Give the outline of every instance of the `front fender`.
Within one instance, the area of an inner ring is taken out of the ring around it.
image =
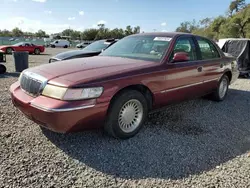
[[[152,93],[152,91],[145,85],[141,83],[133,82],[134,83],[130,82],[125,83],[127,84],[116,84],[114,85],[108,84],[104,86],[104,91],[100,98],[97,99],[97,103],[109,102],[111,99],[121,91],[127,88],[131,88],[132,89],[136,87],[139,88],[139,87],[144,88],[145,88]]]
[[[231,75],[231,79],[230,84],[234,83],[238,78],[240,73],[239,73],[237,61],[235,60],[231,61],[233,62],[227,64],[225,67],[223,74],[223,75],[228,73],[229,71]]]

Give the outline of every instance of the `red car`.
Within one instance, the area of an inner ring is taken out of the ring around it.
[[[142,126],[147,116],[148,112],[174,103],[207,95],[210,95],[211,99],[218,101],[224,100],[227,94],[229,84],[234,82],[237,78],[239,74],[237,64],[234,58],[226,57],[216,44],[209,39],[189,34],[177,33],[145,33],[128,36],[122,39],[104,51],[99,56],[69,60],[43,65],[25,70],[20,76],[19,81],[13,84],[10,89],[13,103],[19,109],[28,117],[42,126],[51,130],[62,133],[76,131],[103,126],[107,133],[115,137],[123,139],[134,136]]]
[[[26,42],[21,42],[13,45],[5,46],[0,46],[0,50],[4,51],[7,54],[12,54],[12,51],[27,51],[31,54],[39,55],[41,53],[45,51],[45,47],[41,45],[36,45],[32,43]]]

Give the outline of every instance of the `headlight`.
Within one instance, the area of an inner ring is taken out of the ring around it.
[[[92,88],[76,89],[68,89],[65,94],[63,98],[63,100],[72,100],[87,99],[96,98],[100,97],[101,93],[102,95],[103,89],[102,87],[94,87],[96,88]]]
[[[42,93],[42,95],[43,95],[54,98],[59,99],[63,99],[63,97],[65,94],[67,90],[67,88],[60,87],[52,85],[47,84],[44,89]]]
[[[80,89],[73,89],[60,87],[47,84],[45,88],[44,89],[42,94],[46,96],[62,100],[80,100],[84,99],[99,98],[103,91],[103,88],[101,87],[88,88]]]

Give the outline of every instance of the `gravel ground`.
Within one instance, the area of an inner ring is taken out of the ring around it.
[[[0,99],[1,103],[0,118],[0,187],[29,187],[33,188],[44,187],[196,187],[231,187],[250,187],[250,125],[249,121],[250,89],[250,80],[240,79],[231,86],[227,99],[221,103],[212,102],[204,99],[193,100],[169,107],[164,111],[150,115],[146,124],[137,136],[126,141],[116,140],[105,135],[102,130],[91,131],[73,134],[63,135],[40,129],[36,124],[26,118],[12,106],[8,89],[11,84],[17,80],[18,74],[14,72],[12,57],[8,56],[7,68],[9,73],[4,76],[0,76]],[[35,66],[47,62],[50,56],[66,49],[48,49],[46,55],[30,56],[30,66]]]

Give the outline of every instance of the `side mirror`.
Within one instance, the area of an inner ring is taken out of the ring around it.
[[[172,61],[173,62],[180,62],[189,61],[189,57],[188,53],[184,52],[179,52],[175,53],[173,58]]]

